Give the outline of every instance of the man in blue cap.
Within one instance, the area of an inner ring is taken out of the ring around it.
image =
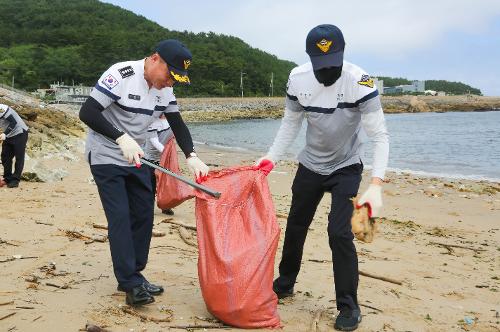
[[[334,326],[337,330],[354,331],[362,320],[357,298],[357,292],[359,276],[357,255],[350,223],[354,208],[351,199],[357,195],[363,168],[360,153],[361,144],[360,133],[363,128],[374,143],[374,157],[371,184],[359,200],[359,204],[368,206],[372,217],[378,217],[382,206],[382,184],[388,161],[389,142],[379,95],[372,79],[360,67],[343,60],[345,42],[341,30],[334,25],[324,24],[311,29],[306,40],[306,51],[311,61],[295,68],[290,73],[287,89],[285,113],[278,133],[266,156],[257,161],[258,168],[268,174],[284,154],[299,132],[303,119],[307,117],[306,145],[298,156],[299,166],[292,187],[292,201],[286,229],[281,262],[279,266],[279,277],[273,282],[273,288],[279,298],[292,296],[294,287],[300,268],[306,236],[317,207],[325,192],[331,192],[331,210],[328,217],[328,235],[332,256],[337,309],[339,310]]]
[[[80,119],[89,126],[85,154],[96,184],[108,223],[108,232],[114,272],[118,282],[118,289],[126,292],[126,303],[132,305],[142,305],[154,302],[154,296],[163,293],[163,287],[150,283],[141,272],[146,267],[153,225],[154,198],[150,178],[150,171],[145,167],[141,167],[140,158],[145,155],[141,147],[149,137],[147,129],[150,124],[164,114],[170,125],[180,147],[186,156],[188,167],[199,181],[208,174],[208,167],[197,157],[189,130],[182,119],[172,88],[174,84],[189,84],[188,69],[192,59],[191,52],[179,41],[170,39],[160,42],[152,55],[142,60],[123,62],[112,65],[99,79],[89,97],[80,109]]]

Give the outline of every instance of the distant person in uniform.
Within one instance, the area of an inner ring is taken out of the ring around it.
[[[160,162],[162,153],[164,149],[164,145],[174,136],[171,129],[169,124],[164,115],[162,114],[159,119],[155,120],[149,127],[147,131],[153,135],[153,136],[146,140],[145,147],[145,158],[156,162]],[[157,185],[155,172],[155,168],[150,168],[151,176],[151,181],[153,192],[154,198],[156,195],[156,189]],[[168,215],[174,215],[174,211],[171,209],[166,209],[161,212]]]
[[[18,114],[10,107],[0,103],[0,128],[2,132],[0,135],[0,141],[2,141],[2,146],[1,159],[4,170],[3,178],[8,188],[14,188],[19,186],[19,184],[24,166],[26,145],[28,138],[28,127]],[[12,172],[13,160],[15,158],[14,172]]]
[[[117,63],[110,67],[99,79],[92,92],[80,110],[80,119],[89,126],[86,144],[86,157],[97,186],[108,224],[108,232],[114,272],[118,282],[118,290],[126,291],[126,303],[132,305],[142,305],[154,302],[154,295],[159,295],[164,291],[163,287],[150,283],[142,273],[147,262],[153,224],[154,197],[151,182],[151,173],[147,165],[141,167],[140,158],[145,155],[141,148],[150,134],[147,129],[152,122],[164,114],[170,125],[180,147],[186,156],[188,167],[197,179],[205,178],[209,169],[196,155],[191,135],[181,116],[172,88],[175,83],[184,84],[190,83],[187,73],[192,57],[190,51],[178,40],[164,40],[158,44],[153,54],[142,60]]]
[[[360,133],[363,128],[374,143],[373,165],[371,183],[359,201],[360,205],[368,204],[373,217],[378,216],[382,207],[382,185],[388,161],[389,143],[380,97],[371,77],[357,66],[343,60],[345,43],[341,30],[334,25],[324,24],[311,29],[306,40],[306,51],[311,61],[293,69],[290,74],[286,94],[286,105],[283,119],[275,139],[266,156],[257,161],[258,167],[268,174],[296,137],[305,117],[307,121],[306,144],[298,157],[299,165],[292,187],[292,201],[287,223],[281,261],[279,267],[279,277],[273,282],[273,288],[279,298],[293,296],[295,283],[300,269],[306,235],[319,203],[326,191],[331,193],[331,210],[328,217],[328,237],[332,254],[336,304],[339,311],[334,326],[337,330],[348,331],[355,330],[361,321],[361,314],[357,297],[359,275],[357,255],[350,223],[354,208],[351,199],[357,195],[362,175],[363,165],[360,154],[361,142]]]

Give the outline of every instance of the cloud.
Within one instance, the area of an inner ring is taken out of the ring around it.
[[[197,32],[210,31],[238,36],[253,46],[287,59],[298,62],[306,58],[304,51],[304,42],[308,31],[317,24],[330,23],[337,25],[343,30],[347,44],[352,52],[364,52],[393,57],[401,57],[413,51],[438,45],[449,31],[462,31],[468,34],[478,34],[487,32],[489,25],[500,16],[500,0],[439,0],[422,0],[418,1],[394,0],[371,2],[363,0],[354,0],[347,2],[313,0],[309,1],[261,0],[253,0],[236,4],[229,1],[208,2],[204,1],[192,1],[189,5],[190,9],[178,19],[169,15],[162,15],[158,23],[171,29],[193,31]],[[165,11],[181,12],[186,3],[179,1],[169,1],[168,7],[165,3]]]
[[[194,0],[189,2],[174,0],[155,2],[155,6],[145,6],[142,0],[111,0],[110,2],[144,16],[171,30],[202,32],[210,31],[239,37],[250,45],[277,56],[300,64],[308,60],[305,50],[305,39],[309,30],[318,24],[329,23],[339,26],[344,33],[346,41],[346,58],[360,65],[371,73],[418,79],[436,79],[459,80],[480,88],[487,94],[500,96],[500,87],[491,84],[500,74],[497,64],[500,51],[500,0],[389,0],[379,1],[353,0],[349,1],[319,0],[300,1],[296,0],[256,0],[237,2],[227,0],[211,1]]]

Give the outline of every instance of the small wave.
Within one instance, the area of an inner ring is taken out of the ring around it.
[[[433,172],[419,171],[407,169],[391,168],[386,169],[391,172],[394,172],[398,174],[407,173],[417,176],[421,177],[434,178],[440,178],[456,180],[462,180],[483,181],[500,183],[500,178],[494,178],[481,175],[470,175],[445,173]],[[365,164],[365,169],[371,169],[371,166]]]
[[[244,152],[251,152],[252,150],[246,148],[235,146],[231,146],[213,143],[204,142],[200,141],[193,141],[195,144],[209,146],[209,147],[221,150],[226,150]]]

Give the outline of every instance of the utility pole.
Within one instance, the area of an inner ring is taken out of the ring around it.
[[[273,97],[273,86],[274,88],[273,83],[274,74],[275,73],[271,72],[271,79],[270,83],[271,93],[271,97]]]
[[[247,74],[246,73],[242,71],[240,71],[240,81],[241,93],[241,97],[242,99],[244,95],[243,82],[243,75]]]
[[[14,74],[13,74],[12,79],[12,83],[11,86],[12,84],[12,88],[14,88],[15,78]]]

